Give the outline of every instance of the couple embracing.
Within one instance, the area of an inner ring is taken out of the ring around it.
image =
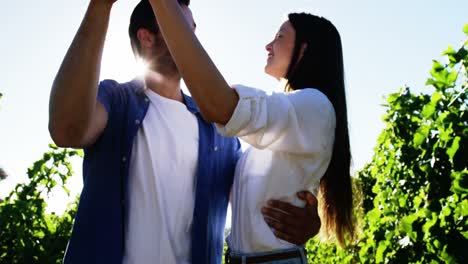
[[[338,31],[327,19],[306,13],[292,13],[281,26],[273,40],[266,45],[267,62],[264,71],[278,80],[280,89],[272,94],[244,85],[229,86],[194,34],[196,24],[189,6],[191,0],[142,0],[137,4],[130,19],[129,34],[134,55],[149,65],[144,76],[123,84],[109,79],[99,82],[100,63],[111,10],[117,0],[91,0],[82,23],[59,69],[51,91],[49,127],[52,138],[58,146],[84,148],[83,176],[84,184],[72,233],[63,263],[137,263],[221,263],[227,204],[232,203],[232,229],[227,241],[229,247],[225,257],[226,263],[308,263],[303,244],[322,229],[340,244],[353,235],[350,155],[341,42]],[[185,95],[179,87],[183,78],[192,97]],[[238,138],[251,146],[243,153]]]

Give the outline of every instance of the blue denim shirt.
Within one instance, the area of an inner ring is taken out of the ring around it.
[[[129,164],[134,138],[147,112],[149,101],[144,92],[143,81],[137,80],[121,84],[111,80],[106,80],[99,83],[98,98],[108,111],[108,123],[101,136],[93,146],[85,149],[83,168],[84,183],[72,233],[63,262],[69,264],[97,263],[102,264],[121,264],[125,245],[125,227],[127,203],[127,185],[129,174]],[[191,259],[193,264],[221,263],[224,230],[227,207],[236,164],[241,152],[239,140],[232,138],[227,138],[218,134],[213,124],[204,122],[197,107],[191,97],[183,95],[188,110],[197,116],[199,131],[199,151],[196,181],[195,204],[192,227]]]

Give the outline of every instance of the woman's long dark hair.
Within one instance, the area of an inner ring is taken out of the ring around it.
[[[340,36],[333,24],[324,18],[304,13],[291,13],[288,17],[296,33],[295,46],[292,59],[286,77],[288,81],[287,90],[294,90],[309,88],[314,88],[319,90],[329,98],[335,110],[336,119],[335,139],[331,161],[327,170],[320,183],[320,197],[322,213],[327,235],[333,234],[340,245],[346,244],[346,239],[354,237],[353,198],[350,171],[351,158],[348,127],[344,79],[344,71],[342,49]],[[301,58],[301,50],[305,43],[306,47]]]

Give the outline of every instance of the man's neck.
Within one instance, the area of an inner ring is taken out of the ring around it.
[[[144,80],[146,87],[159,95],[176,101],[183,102],[183,98],[180,86],[180,82],[181,78],[178,74],[174,74],[173,76],[160,74],[160,73],[152,71],[148,71],[145,75]]]

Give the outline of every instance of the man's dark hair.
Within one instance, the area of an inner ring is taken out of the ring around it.
[[[129,35],[133,52],[137,56],[141,56],[141,46],[137,37],[137,33],[140,28],[144,28],[156,34],[159,32],[159,29],[156,18],[153,11],[151,6],[148,0],[141,0],[134,9],[131,16],[130,20],[129,31]],[[179,4],[189,6],[191,0],[178,0]]]

